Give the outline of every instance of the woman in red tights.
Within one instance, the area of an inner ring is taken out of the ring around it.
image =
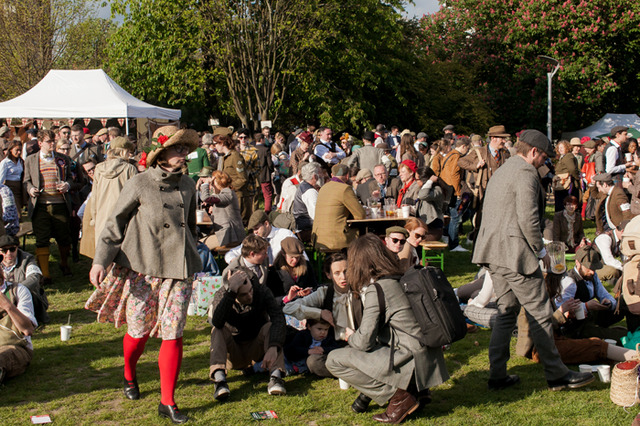
[[[115,323],[116,327],[126,323],[129,328],[123,340],[124,360],[124,393],[128,399],[138,399],[140,395],[136,374],[136,365],[150,336],[162,338],[158,361],[161,385],[161,399],[158,411],[161,416],[170,418],[174,423],[184,423],[189,419],[179,411],[174,399],[174,392],[182,358],[182,337],[192,286],[190,277],[202,268],[196,245],[196,194],[194,181],[182,173],[187,154],[198,147],[198,134],[192,130],[181,130],[174,126],[165,126],[156,130],[146,156],[147,170],[126,182],[113,211],[100,236],[90,274],[91,283],[97,287],[85,307],[98,313],[98,321]]]

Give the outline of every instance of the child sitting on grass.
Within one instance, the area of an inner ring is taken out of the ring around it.
[[[291,341],[284,347],[285,360],[288,373],[292,374],[310,372],[322,377],[334,377],[327,369],[325,365],[328,353],[339,346],[330,330],[330,324],[326,321],[322,319],[307,319],[307,329],[297,333]]]

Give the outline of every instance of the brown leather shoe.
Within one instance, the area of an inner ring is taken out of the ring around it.
[[[413,395],[406,391],[401,389],[398,389],[389,402],[386,412],[379,414],[373,416],[373,419],[380,422],[385,423],[399,424],[410,414],[417,410],[419,406],[417,399]]]

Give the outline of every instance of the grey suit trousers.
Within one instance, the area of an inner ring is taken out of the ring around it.
[[[497,297],[498,313],[492,333],[489,348],[490,372],[490,379],[501,379],[507,376],[507,363],[510,357],[510,342],[521,306],[525,309],[530,328],[530,334],[534,344],[540,355],[540,359],[544,367],[544,372],[546,380],[553,380],[561,378],[569,371],[562,361],[555,345],[552,324],[553,309],[546,290],[542,273],[539,267],[533,275],[525,276],[506,268],[493,265],[487,265],[493,280],[495,293]]]

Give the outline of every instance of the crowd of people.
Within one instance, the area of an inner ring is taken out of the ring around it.
[[[21,141],[8,126],[1,127],[0,198],[3,210],[0,243],[3,282],[0,288],[0,324],[10,332],[0,331],[0,380],[24,373],[34,353],[30,337],[39,323],[48,322],[46,288],[53,285],[49,263],[51,237],[57,241],[62,276],[70,276],[80,253],[93,259],[89,279],[96,289],[85,305],[101,321],[128,326],[123,341],[123,392],[128,399],[140,399],[136,366],[150,336],[162,339],[158,361],[161,387],[158,414],[178,424],[189,420],[178,408],[174,396],[182,359],[182,339],[195,274],[203,271],[222,275],[223,287],[214,294],[208,313],[211,330],[210,373],[216,401],[229,400],[228,369],[239,369],[246,375],[267,373],[270,395],[286,395],[285,376],[304,373],[341,379],[361,392],[350,408],[357,413],[366,412],[371,401],[388,407],[372,419],[385,423],[398,423],[432,399],[430,389],[448,380],[442,349],[423,346],[416,337],[421,329],[398,280],[409,268],[428,266],[420,259],[424,243],[443,240],[451,252],[472,252],[472,262],[480,267],[476,281],[455,290],[469,323],[491,328],[489,390],[501,390],[520,383],[519,376],[507,373],[511,337],[517,329],[518,354],[542,363],[550,390],[581,387],[593,381],[593,375],[572,371],[564,364],[629,359],[635,352],[605,342],[604,338],[618,340],[640,323],[602,284],[613,284],[621,275],[620,241],[626,225],[640,210],[637,141],[628,137],[627,127],[614,127],[608,140],[584,138],[552,144],[542,132],[528,129],[511,136],[501,124],[489,128],[485,137],[457,135],[453,126],[445,126],[442,137],[431,141],[426,134],[380,125],[362,134],[361,141],[344,132],[336,142],[331,127],[295,129],[286,134],[219,127],[204,133],[174,126],[158,127],[147,147],[138,147],[116,128],[104,128],[91,135],[79,125],[27,131]],[[575,255],[575,269],[556,269],[544,245],[554,242]],[[19,249],[16,237],[24,220],[31,220],[35,242],[35,256]],[[369,227],[366,233],[352,221],[387,216],[395,218],[396,224]],[[584,219],[595,220],[597,238],[592,242],[584,238]],[[555,205],[554,220],[545,220],[545,207],[551,195]],[[472,222],[466,243],[460,239],[464,222]],[[626,316],[627,329],[616,326]],[[213,256],[225,264],[222,273]],[[200,220],[204,210],[212,220]]]

